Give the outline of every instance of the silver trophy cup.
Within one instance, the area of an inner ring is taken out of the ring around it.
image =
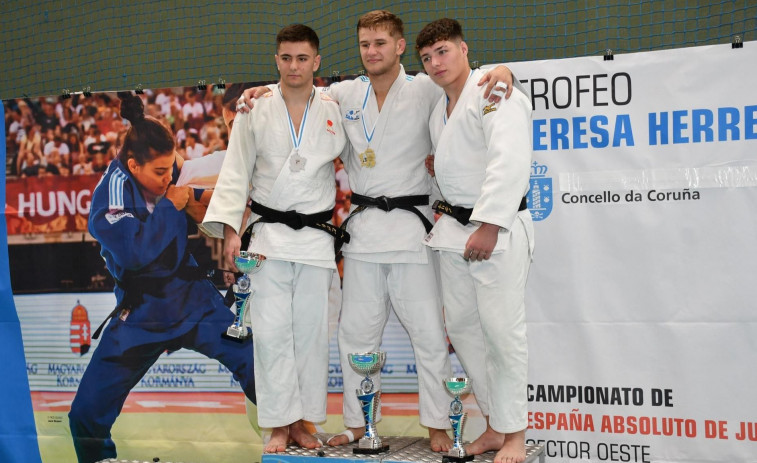
[[[443,463],[453,462],[456,463],[466,462],[474,459],[474,456],[467,454],[462,443],[462,432],[464,424],[466,420],[467,414],[463,412],[463,405],[460,399],[461,396],[470,392],[471,388],[471,383],[469,378],[446,378],[443,382],[446,390],[455,397],[450,406],[449,416],[454,438],[453,445],[446,455],[442,459]]]
[[[383,444],[376,431],[375,424],[376,415],[380,408],[380,391],[374,391],[374,383],[370,376],[380,371],[385,362],[386,356],[385,352],[371,352],[367,353],[347,354],[350,365],[355,372],[366,375],[360,384],[360,389],[356,390],[357,397],[360,402],[366,424],[364,436],[359,440],[357,448],[353,448],[353,453],[360,454],[375,454],[388,451],[389,445]]]
[[[241,341],[251,336],[251,330],[244,323],[245,317],[251,301],[251,284],[250,275],[260,270],[266,258],[262,255],[245,251],[241,251],[239,256],[235,257],[235,264],[239,270],[243,272],[231,289],[234,293],[235,299],[236,312],[234,322],[227,328],[226,337]]]

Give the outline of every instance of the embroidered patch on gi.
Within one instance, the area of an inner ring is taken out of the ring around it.
[[[327,126],[326,131],[331,134],[335,136],[335,132],[333,128],[333,121],[329,120],[327,120]]]
[[[433,231],[431,232],[429,232],[425,238],[424,237],[424,241],[427,243],[430,242],[430,241],[433,237]]]
[[[119,318],[122,321],[126,321],[130,313],[130,310],[128,309],[123,309],[120,311]]]
[[[360,120],[361,116],[361,109],[349,109],[345,114],[344,118],[348,121],[356,121]]]
[[[493,112],[497,110],[496,104],[495,103],[491,103],[491,104],[484,106],[482,115],[485,115],[489,113]]]
[[[116,223],[120,220],[125,217],[129,217],[134,218],[132,214],[128,212],[112,210],[105,214],[105,217],[111,225]]]

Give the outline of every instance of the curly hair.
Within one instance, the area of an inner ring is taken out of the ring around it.
[[[434,21],[426,25],[419,33],[417,37],[415,46],[418,51],[425,47],[430,46],[439,41],[452,40],[464,40],[462,28],[459,22],[453,19],[447,18],[443,18]]]

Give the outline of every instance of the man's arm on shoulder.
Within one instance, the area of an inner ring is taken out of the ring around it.
[[[367,77],[358,75],[353,75],[346,79],[342,78],[337,82],[332,82],[328,87],[319,87],[321,91],[329,96],[339,104],[344,99],[344,94],[355,90],[357,84],[355,82],[360,79],[367,79]]]
[[[507,66],[501,64],[489,70],[478,82],[478,87],[486,84],[484,94],[484,98],[491,102],[499,102],[502,98],[507,99],[511,96],[515,77]]]
[[[253,87],[245,90],[237,101],[237,112],[248,113],[254,106],[254,100],[272,91],[276,88],[277,84],[270,84],[266,86]],[[333,82],[332,84],[326,87],[317,87],[319,91],[327,95],[337,102],[339,102],[337,90],[340,86],[340,82]]]
[[[254,100],[255,100],[273,91],[279,85],[274,83],[263,86],[258,86],[249,88],[243,91],[242,96],[238,97],[236,108],[238,113],[242,113],[244,114],[249,113],[254,106]]]

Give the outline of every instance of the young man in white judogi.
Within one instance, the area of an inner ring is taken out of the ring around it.
[[[343,158],[352,191],[353,210],[346,227],[352,240],[343,246],[344,264],[343,299],[338,338],[344,386],[343,414],[346,431],[329,440],[329,445],[344,445],[364,435],[364,419],[355,393],[363,376],[351,370],[347,354],[378,350],[391,307],[409,334],[415,356],[418,375],[420,424],[428,428],[432,451],[445,451],[450,448],[448,406],[450,399],[441,381],[450,375],[449,357],[444,332],[434,256],[421,243],[433,220],[428,198],[431,191],[431,179],[423,164],[431,148],[427,122],[431,109],[442,92],[426,75],[407,76],[399,60],[406,47],[401,19],[387,11],[373,11],[361,16],[357,25],[359,49],[367,76],[330,86],[329,93],[339,102],[344,126],[352,148]],[[511,81],[511,73],[505,68],[495,75]]]
[[[339,102],[343,124],[351,145],[349,151],[342,157],[352,191],[352,212],[345,226],[352,240],[342,248],[345,259],[342,304],[338,333],[341,369],[343,377],[343,414],[346,430],[326,441],[331,446],[345,445],[362,437],[365,431],[364,418],[355,392],[364,376],[353,371],[348,362],[348,354],[378,350],[391,307],[409,334],[416,359],[419,388],[419,423],[428,428],[431,448],[435,451],[448,451],[452,443],[446,431],[449,427],[448,409],[450,399],[441,381],[451,373],[442,317],[435,258],[422,241],[434,222],[429,203],[432,181],[423,163],[432,150],[427,121],[431,110],[443,91],[425,75],[408,76],[399,60],[406,47],[401,19],[388,11],[379,10],[367,13],[359,18],[357,26],[360,54],[367,76],[334,84],[325,91]],[[513,76],[504,65],[480,81],[489,83],[487,93],[499,80],[511,85]],[[247,105],[253,105],[249,97],[255,92],[247,91]],[[376,377],[376,387],[380,389],[380,377]]]
[[[352,214],[346,225],[352,240],[342,248],[344,259],[343,301],[338,333],[338,339],[344,387],[343,417],[346,430],[330,439],[328,445],[343,445],[360,438],[364,433],[364,418],[355,392],[364,376],[352,371],[347,358],[348,354],[379,350],[384,328],[392,308],[407,331],[414,349],[418,375],[420,423],[428,428],[433,450],[447,449],[451,444],[446,432],[449,422],[446,410],[449,399],[442,385],[442,378],[449,375],[450,367],[440,308],[441,304],[432,254],[421,243],[427,227],[434,221],[428,201],[432,181],[424,167],[424,161],[430,150],[427,122],[432,107],[441,92],[427,76],[407,76],[399,61],[405,47],[400,19],[388,12],[370,12],[358,20],[358,37],[360,50],[367,76],[332,85],[328,91],[339,102],[344,126],[352,147],[343,159],[352,191]],[[365,207],[379,197],[396,198],[417,198],[406,203],[411,210]],[[380,375],[375,375],[376,387],[380,388]],[[364,210],[353,212],[362,205]]]
[[[472,71],[468,64],[467,49],[459,22],[447,18],[431,22],[419,33],[416,44],[426,72],[444,91],[430,117],[430,129],[435,152],[434,169],[437,182],[445,202],[437,210],[444,213],[427,238],[427,244],[440,252],[442,287],[447,332],[462,364],[471,379],[477,401],[487,420],[487,430],[467,448],[471,455],[496,450],[495,463],[515,463],[525,461],[525,430],[527,426],[527,351],[524,294],[533,246],[533,228],[530,214],[525,205],[531,162],[531,105],[527,96],[516,88],[508,100],[495,105],[486,101],[476,83],[482,74],[480,70]]]
[[[233,259],[240,251],[240,234],[248,224],[241,224],[248,198],[252,199],[250,223],[255,222],[248,250],[268,257],[261,270],[252,277],[251,323],[253,328],[256,392],[259,400],[258,419],[260,426],[272,428],[271,438],[265,446],[264,452],[283,452],[290,438],[305,448],[320,448],[320,442],[306,429],[304,421],[325,422],[328,367],[327,313],[329,288],[335,266],[333,237],[323,231],[335,205],[335,184],[333,160],[340,155],[346,143],[337,104],[313,87],[313,75],[320,63],[318,36],[309,27],[297,24],[282,29],[277,36],[276,64],[282,77],[275,91],[259,101],[251,113],[236,116],[225,160],[203,224],[209,235],[224,237],[224,259],[228,267],[236,271]]]

